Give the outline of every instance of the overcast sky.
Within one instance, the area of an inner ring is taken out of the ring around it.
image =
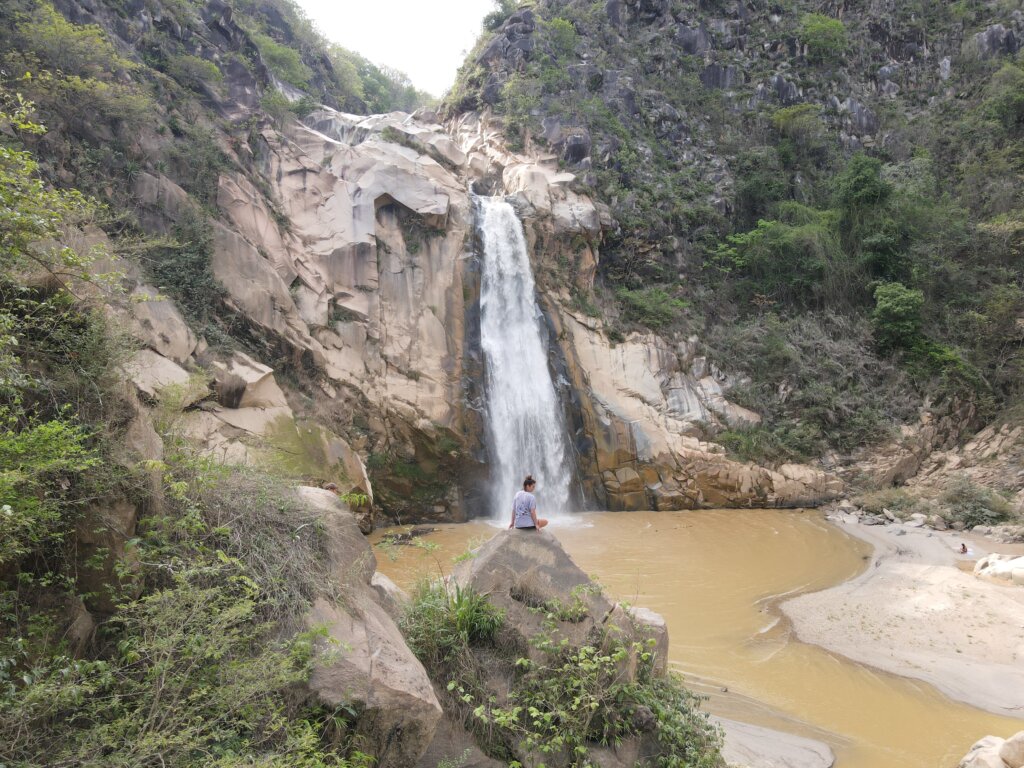
[[[417,87],[438,97],[452,85],[458,68],[480,34],[482,17],[493,8],[493,0],[442,0],[438,3],[422,0],[302,0],[297,0],[328,39],[361,54],[374,63],[389,66],[406,73]]]

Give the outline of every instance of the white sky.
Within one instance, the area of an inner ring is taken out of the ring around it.
[[[417,87],[438,97],[452,85],[458,68],[480,34],[482,17],[494,7],[494,0],[444,0],[437,2],[422,0],[296,0],[328,39],[362,55],[377,65],[386,65],[405,72]]]

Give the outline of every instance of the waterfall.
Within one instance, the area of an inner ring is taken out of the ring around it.
[[[564,421],[550,373],[541,313],[535,298],[535,285],[521,223],[510,204],[499,198],[478,198],[478,222],[484,250],[481,289],[481,340],[486,369],[487,429],[491,459],[491,517],[509,520],[512,498],[529,472],[537,479],[538,510],[547,517],[568,511],[572,475]]]

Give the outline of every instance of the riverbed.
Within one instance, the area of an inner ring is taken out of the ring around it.
[[[1001,717],[949,700],[927,684],[880,672],[796,640],[777,606],[783,598],[824,589],[856,576],[870,559],[870,547],[826,522],[819,513],[775,510],[710,510],[672,513],[582,513],[554,521],[550,528],[576,562],[617,599],[653,609],[664,616],[670,629],[670,663],[694,689],[710,697],[705,706],[711,713],[825,741],[837,755],[837,768],[912,768],[954,766],[980,736],[990,733],[1007,736],[1024,727],[1024,721]],[[422,547],[381,545],[397,529],[378,531],[373,535],[379,570],[407,590],[419,579],[449,572],[453,558],[497,532],[489,523],[435,526],[434,533],[415,539],[435,546]]]

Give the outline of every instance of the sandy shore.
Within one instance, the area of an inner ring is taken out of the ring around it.
[[[871,527],[839,518],[837,525],[875,546],[873,559],[866,571],[854,579],[824,591],[800,596],[781,604],[800,641],[818,645],[860,663],[893,673],[926,681],[951,698],[997,714],[1024,718],[1024,588],[1002,585],[979,579],[963,568],[991,551],[1014,553],[1016,548],[951,532],[940,532],[898,524]],[[958,549],[965,540],[971,552],[960,556]]]

